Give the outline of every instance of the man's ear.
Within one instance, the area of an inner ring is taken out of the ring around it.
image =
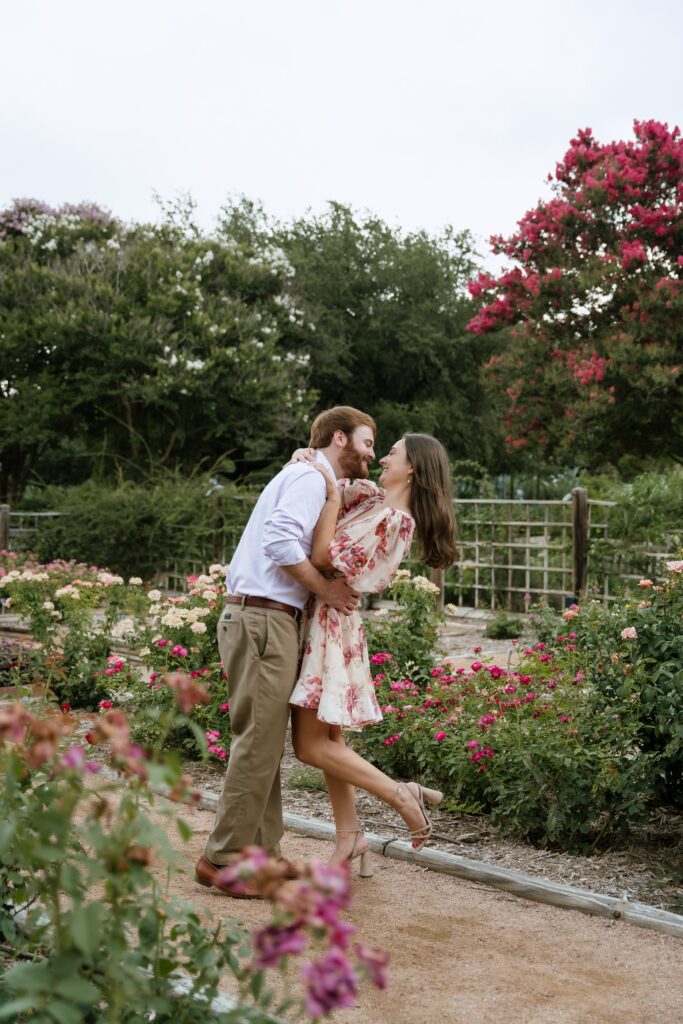
[[[346,433],[340,429],[339,429],[334,432],[333,437],[333,441],[337,447],[342,448],[346,447],[347,442],[348,438]]]

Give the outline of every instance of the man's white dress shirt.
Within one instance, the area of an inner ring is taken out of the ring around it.
[[[262,597],[303,608],[310,592],[280,567],[298,564],[310,555],[314,529],[326,500],[326,485],[324,477],[308,463],[302,462],[285,467],[268,484],[259,497],[229,566],[226,582],[229,594]],[[317,460],[323,463],[334,477],[334,472],[328,460],[321,452],[317,452]]]

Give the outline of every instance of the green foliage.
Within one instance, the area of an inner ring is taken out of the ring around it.
[[[566,620],[548,609],[534,609],[534,623],[543,640],[525,650],[514,667],[473,661],[470,669],[452,669],[447,659],[439,663],[423,648],[424,618],[407,616],[402,603],[424,598],[403,579],[399,617],[388,623],[392,631],[376,634],[376,623],[369,630],[378,700],[385,716],[378,726],[364,730],[356,741],[360,750],[389,775],[420,779],[442,787],[451,806],[486,812],[501,829],[526,835],[536,842],[587,851],[608,836],[626,832],[630,826],[644,821],[656,800],[680,800],[681,734],[683,669],[680,624],[683,613],[682,573],[673,571],[665,588],[645,588],[652,603],[640,608],[626,602],[608,612],[596,605],[565,612]],[[637,621],[638,639],[622,640],[620,630]],[[424,651],[418,663],[411,656],[412,650]],[[437,624],[432,604],[431,625]]]
[[[40,648],[31,682],[38,683],[60,703],[78,709],[97,710],[103,700],[135,710],[135,740],[148,751],[162,747],[177,750],[190,757],[206,756],[205,732],[214,733],[208,753],[224,762],[230,743],[229,709],[226,680],[216,650],[216,626],[222,606],[224,567],[216,562],[206,575],[188,577],[189,592],[181,596],[164,598],[159,590],[144,591],[138,577],[126,585],[122,577],[81,564],[61,562],[43,565],[11,559],[14,566],[0,581],[1,591],[11,599],[14,610],[25,618]],[[164,679],[177,671],[188,674],[208,691],[207,700],[190,707],[186,716],[173,717],[176,698]],[[126,654],[112,653],[116,644],[127,647]],[[15,671],[16,655],[10,662],[8,671]]]
[[[509,639],[518,638],[523,630],[523,623],[518,619],[503,613],[498,615],[487,623],[484,635],[490,639]]]
[[[78,559],[93,564],[105,564],[125,576],[137,575],[147,579],[164,570],[172,570],[178,563],[204,565],[222,557],[222,547],[231,548],[248,517],[253,499],[247,490],[236,496],[234,485],[227,483],[221,488],[215,488],[208,474],[192,474],[187,478],[177,473],[159,473],[146,484],[121,479],[117,485],[93,480],[70,488],[49,488],[42,495],[45,505],[61,513],[60,517],[42,520],[37,533],[32,539],[34,549],[41,561],[49,561],[57,557]]]
[[[62,703],[94,711],[109,694],[107,682],[113,645],[117,635],[117,623],[124,611],[140,610],[140,595],[137,587],[125,586],[122,578],[86,565],[60,561],[46,566],[27,563],[20,569],[12,570],[1,579],[4,594],[9,596],[14,611],[26,619],[33,639],[40,644],[40,671],[32,679]],[[132,673],[127,669],[126,676],[131,679]]]
[[[581,667],[595,694],[599,713],[607,713],[614,705],[625,705],[633,710],[636,740],[640,749],[656,755],[659,768],[655,793],[661,801],[680,804],[683,773],[683,583],[683,561],[668,563],[678,567],[668,573],[666,582],[656,587],[648,579],[641,583],[641,600],[625,600],[607,610],[595,601],[566,612],[575,640],[574,659]]]
[[[384,988],[383,952],[358,946],[356,963],[343,954],[352,928],[339,919],[350,898],[348,874],[343,865],[298,865],[295,877],[285,881],[282,864],[252,846],[238,856],[232,884],[248,881],[270,899],[268,921],[252,934],[234,921],[204,921],[193,903],[172,897],[169,882],[187,859],[177,851],[178,837],[186,844],[193,832],[173,806],[195,800],[176,758],[161,756],[158,749],[146,756],[131,739],[130,723],[120,709],[106,710],[97,718],[87,739],[100,756],[108,755],[116,773],[102,771],[101,761],[89,761],[82,745],[69,742],[77,722],[45,706],[37,716],[18,703],[3,709],[0,718],[0,785],[4,819],[0,824],[0,934],[4,954],[0,962],[0,1021],[32,1020],[39,1024],[143,1024],[150,1019],[177,1024],[283,1024],[280,1015],[294,1008],[296,1019],[320,1017],[315,991],[333,956],[339,993],[325,993],[325,1011],[330,1012],[366,977]],[[305,950],[312,961],[305,965],[306,1005],[289,996],[288,958]],[[203,698],[202,690],[187,676],[177,676],[174,688],[179,706]],[[214,1002],[228,976],[239,995],[233,1009],[216,1009]],[[266,971],[277,966],[285,989],[283,998],[268,984]],[[166,715],[167,732],[182,715],[172,706]],[[162,787],[170,799],[155,801],[154,790]]]
[[[226,971],[239,979],[245,999],[249,982],[248,933],[233,924],[217,926],[203,924],[191,904],[173,899],[156,882],[150,868],[155,859],[175,869],[178,859],[169,846],[166,832],[176,816],[154,806],[167,820],[165,827],[152,822],[152,794],[136,783],[98,781],[95,787],[85,785],[81,748],[73,745],[64,757],[59,753],[58,740],[74,726],[62,717],[38,720],[14,709],[14,740],[26,729],[24,743],[0,745],[5,816],[0,841],[0,932],[13,949],[15,960],[0,967],[0,1020],[30,1019],[41,1024],[83,1024],[105,1018],[123,1024],[141,1024],[151,1009],[164,1021],[228,1023],[233,1017],[224,1012],[207,1012],[206,1002],[197,1004],[191,993],[214,999]],[[149,762],[143,769],[158,784],[179,787],[178,771],[169,764]],[[123,755],[128,742],[125,722],[115,723],[116,749]],[[179,970],[190,978],[189,994],[177,996],[172,988]],[[244,1019],[268,1022],[264,999],[250,998],[256,1012]],[[25,922],[16,914],[21,906],[29,909]]]
[[[469,456],[489,463],[497,443],[480,377],[481,367],[498,342],[471,338],[464,329],[473,309],[465,287],[475,268],[474,243],[469,231],[456,232],[449,228],[436,235],[393,228],[374,215],[360,216],[343,204],[331,203],[323,216],[310,215],[270,229],[274,241],[282,247],[296,272],[292,285],[298,303],[315,329],[309,336],[301,329],[296,333],[300,344],[311,356],[312,380],[319,391],[317,409],[344,402],[369,410],[378,422],[378,450],[387,450],[403,432],[416,430],[436,434],[454,456]],[[269,231],[268,226],[252,217],[251,231]]]
[[[609,523],[609,537],[621,544],[648,544],[672,551],[683,545],[683,528],[681,513],[683,506],[683,467],[674,467],[665,472],[659,469],[651,469],[637,475],[627,482],[616,476],[581,477],[581,485],[586,487],[591,497],[615,502],[615,506],[610,510]]]
[[[44,665],[44,659],[41,652],[32,645],[13,640],[1,639],[0,644],[0,687],[29,687],[39,682]]]
[[[378,696],[385,718],[379,726],[364,731],[359,743],[363,752],[388,774],[422,779],[443,789],[451,804],[486,812],[503,831],[514,831],[541,844],[588,851],[606,834],[626,831],[630,825],[646,820],[648,801],[653,795],[656,766],[654,755],[638,750],[636,718],[626,703],[611,705],[610,714],[596,720],[596,697],[563,668],[558,659],[532,648],[515,671],[474,661],[470,672],[460,669],[453,673],[445,662],[424,690],[396,677],[391,661],[382,665]]]
[[[291,788],[314,792],[319,791],[326,792],[326,786],[323,774],[320,770],[304,765],[293,768],[288,777],[288,784]]]
[[[550,176],[552,194],[522,216],[512,236],[493,238],[493,251],[511,261],[496,277],[481,274],[470,290],[485,303],[467,327],[476,334],[504,331],[504,347],[487,365],[494,397],[498,405],[508,451],[523,456],[528,466],[547,459],[592,467],[629,457],[641,458],[655,451],[679,462],[683,453],[683,418],[681,354],[683,293],[681,176],[683,172],[683,141],[679,130],[653,120],[633,122],[633,138],[600,143],[589,129],[580,130]]]
[[[439,589],[423,576],[411,576],[407,570],[399,570],[388,590],[389,595],[396,601],[398,606],[395,612],[380,610],[374,619],[366,622],[365,627],[370,656],[376,658],[387,652],[391,652],[392,673],[410,677],[416,681],[426,681],[434,664],[433,652],[436,644],[440,617],[436,611],[436,599]]]
[[[302,313],[289,300],[288,283],[293,271],[281,251],[253,244],[246,247],[202,235],[192,222],[192,208],[170,209],[161,225],[126,225],[114,220],[29,208],[21,228],[0,234],[0,355],[5,381],[0,408],[0,496],[15,505],[32,476],[44,482],[79,482],[93,475],[107,479],[118,468],[133,480],[147,477],[159,467],[181,467],[188,474],[199,464],[211,465],[229,453],[239,462],[268,459],[301,441],[315,397],[307,386],[308,360],[291,351],[285,338],[292,321],[303,322]],[[12,219],[15,211],[4,211],[0,220]]]

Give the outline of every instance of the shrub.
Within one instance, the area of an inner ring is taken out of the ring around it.
[[[42,653],[31,643],[2,639],[0,643],[0,687],[28,687],[39,681],[44,663]]]
[[[131,706],[145,713],[135,731],[136,740],[144,746],[155,746],[159,743],[166,708],[172,698],[160,681],[169,672],[180,670],[201,681],[208,694],[208,701],[195,709],[184,725],[164,732],[164,746],[182,751],[186,757],[202,757],[208,739],[208,753],[218,761],[226,761],[231,738],[226,678],[219,660],[216,639],[217,622],[222,609],[224,567],[216,563],[210,567],[208,574],[187,577],[189,591],[185,595],[163,597],[158,589],[148,592],[148,615],[136,622],[131,622],[127,638],[150,672],[148,681],[140,677],[126,696]],[[113,694],[128,690],[115,684]]]
[[[124,610],[139,611],[141,599],[138,586],[126,585],[122,577],[77,563],[59,562],[42,565],[27,562],[22,569],[13,569],[0,578],[1,591],[9,597],[12,609],[27,620],[32,637],[40,646],[42,654],[42,680],[45,690],[53,693],[59,702],[89,710],[96,710],[101,700],[108,696],[107,676],[113,674],[109,661],[117,634],[117,624]]]
[[[191,757],[202,757],[206,750],[205,737],[210,732],[209,754],[224,762],[230,743],[228,691],[216,649],[216,626],[222,603],[220,599],[225,568],[214,563],[208,575],[188,577],[189,594],[163,598],[159,590],[145,590],[136,576],[126,585],[122,577],[77,563],[55,562],[43,566],[32,561],[13,569],[0,578],[0,591],[8,595],[14,609],[28,620],[32,636],[40,646],[40,674],[37,679],[62,705],[96,711],[104,699],[141,712],[134,725],[136,741],[147,749],[156,748],[162,738],[167,748],[176,749]],[[207,704],[196,707],[192,715],[167,725],[167,714],[173,703],[172,694],[157,681],[164,675],[179,669],[189,673],[192,678],[200,678],[211,696]],[[137,668],[129,654],[113,653],[114,645],[126,643],[140,662]]]
[[[81,744],[68,745],[76,722],[56,713],[38,719],[19,704],[0,710],[0,773],[4,814],[0,835],[0,927],[4,955],[0,965],[0,1020],[29,1020],[38,1024],[88,1024],[105,1019],[120,1024],[143,1024],[150,1019],[169,1024],[226,1024],[237,1019],[254,1024],[270,1024],[293,1000],[277,1005],[264,974],[273,965],[285,971],[289,957],[310,949],[310,941],[324,940],[323,952],[303,967],[307,1017],[316,1017],[356,999],[360,972],[383,988],[386,955],[358,945],[356,969],[344,951],[350,927],[339,918],[350,896],[347,866],[312,863],[299,871],[297,880],[283,881],[283,867],[255,848],[245,851],[239,863],[226,870],[237,880],[252,878],[272,900],[271,922],[252,934],[231,921],[204,925],[192,904],[172,898],[155,877],[151,867],[161,861],[172,874],[178,863],[164,828],[153,821],[149,810],[154,801],[145,780],[167,785],[177,803],[193,798],[187,782],[169,760],[146,758],[131,740],[129,724],[120,710],[107,711],[98,721],[90,740],[109,744],[120,780],[103,781],[100,762],[90,760]],[[226,973],[236,978],[244,1005],[234,1011],[219,1011],[210,1006]],[[203,699],[198,685],[185,676],[169,680],[181,706]],[[166,822],[187,842],[192,830],[173,812]],[[334,957],[336,987],[319,984]]]
[[[596,719],[596,700],[578,673],[568,673],[557,656],[541,644],[527,650],[515,671],[474,660],[469,671],[460,668],[452,672],[447,662],[434,669],[427,690],[395,675],[391,661],[384,662],[375,680],[384,718],[381,724],[363,732],[358,743],[375,764],[392,775],[423,778],[442,787],[450,800],[462,808],[485,811],[505,830],[518,832],[544,844],[558,844],[569,849],[590,849],[605,833],[626,830],[631,822],[644,821],[656,771],[656,758],[637,747],[637,724],[627,702],[611,708],[611,713]]]
[[[440,590],[423,576],[411,576],[408,570],[399,570],[388,590],[389,595],[396,601],[397,607],[395,611],[380,609],[373,620],[366,622],[365,627],[371,659],[381,657],[383,652],[391,652],[393,674],[409,676],[414,680],[426,682],[434,662],[434,650],[437,640],[440,616],[436,611],[436,598]]]
[[[661,800],[681,804],[681,778],[683,770],[683,580],[683,561],[667,562],[667,579],[662,585],[654,585],[648,578],[640,581],[641,600],[624,600],[608,609],[596,602],[574,607],[564,613],[564,628],[571,628],[570,643],[565,635],[561,641],[567,662],[580,666],[595,695],[599,714],[609,713],[614,706],[626,706],[631,709],[636,725],[635,738],[640,749],[656,755],[660,769],[657,778],[657,797]]]
[[[523,630],[523,625],[518,618],[511,617],[505,614],[499,614],[487,624],[484,635],[490,639],[509,639],[518,638]]]
[[[147,483],[120,482],[116,487],[93,480],[67,489],[51,488],[42,495],[47,505],[62,514],[57,518],[44,520],[32,542],[39,559],[46,563],[57,557],[108,565],[117,573],[150,579],[160,572],[171,570],[177,565],[205,565],[223,556],[223,543],[230,545],[245,523],[251,507],[248,492],[237,498],[234,484],[216,490],[209,473],[188,477],[170,473],[158,475]]]

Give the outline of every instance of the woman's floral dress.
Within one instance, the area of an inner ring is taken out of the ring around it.
[[[293,705],[316,710],[319,720],[352,728],[358,728],[382,719],[372,680],[365,634],[359,611],[345,616],[312,595],[305,609],[300,673],[290,700]],[[357,592],[376,593],[386,588],[410,548],[415,522],[409,514],[384,505],[384,490],[368,480],[348,481],[340,480],[341,505],[335,536],[329,548],[329,557],[332,564]]]

